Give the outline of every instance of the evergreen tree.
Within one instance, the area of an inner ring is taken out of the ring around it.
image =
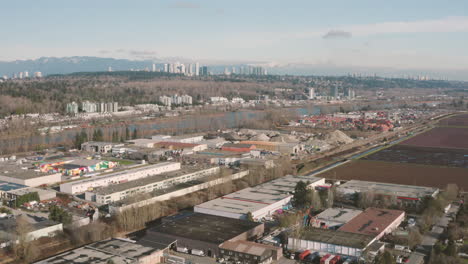
[[[395,264],[396,262],[396,261],[392,255],[389,251],[385,251],[385,252],[377,257],[375,263],[378,264]]]
[[[49,209],[49,219],[53,221],[59,222],[65,224],[67,224],[71,223],[72,219],[72,215],[63,209],[55,205],[51,205]]]
[[[132,135],[132,139],[137,139],[138,137],[138,133],[137,128],[135,128]]]
[[[254,222],[253,216],[251,212],[249,211],[247,214],[246,219],[251,222]]]
[[[125,139],[127,140],[131,139],[130,136],[130,132],[128,127],[127,125],[125,132]]]
[[[307,199],[307,194],[308,192],[307,187],[307,183],[303,182],[304,181],[300,181],[296,184],[294,192],[294,198],[293,196],[294,202],[296,207],[303,207],[306,205]]]

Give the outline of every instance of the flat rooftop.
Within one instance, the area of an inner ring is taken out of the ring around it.
[[[22,164],[19,164],[15,162],[2,162],[4,163],[0,163],[0,176],[9,177],[24,180],[36,178],[51,175],[57,173],[45,173],[40,171],[40,169],[36,168],[31,164],[33,163],[26,162]]]
[[[158,167],[165,166],[172,163],[176,163],[174,162],[161,162],[163,163],[152,164],[136,165],[138,166],[124,168],[120,170],[116,171],[108,172],[100,174],[100,175],[85,179],[72,182],[69,183],[73,185],[77,184],[81,184],[85,182],[90,182],[94,181],[98,179],[110,178],[118,176],[145,170],[149,169],[151,167]]]
[[[155,146],[162,148],[192,148],[196,146],[198,146],[201,144],[191,143],[185,143],[169,141],[160,141],[155,144]]]
[[[396,184],[375,182],[355,180],[351,180],[337,187],[337,191],[348,192],[373,192],[378,194],[389,195],[398,196],[396,197],[416,198],[418,199],[429,196],[433,196],[438,193],[439,189],[437,188],[417,186]]]
[[[27,186],[19,184],[13,183],[2,181],[0,181],[0,191],[5,192],[7,192],[24,188],[28,187]]]
[[[93,166],[100,163],[106,161],[104,160],[100,160],[90,159],[78,158],[80,159],[67,160],[66,163],[55,165],[53,165],[53,167],[63,169],[67,169],[67,170]],[[43,163],[46,164],[48,163]]]
[[[137,139],[129,140],[126,142],[131,143],[136,145],[139,144],[154,144],[160,141],[156,140],[157,139],[146,139],[142,138],[144,139]]]
[[[339,224],[344,224],[348,222],[354,218],[358,215],[362,213],[362,210],[358,210],[345,208],[329,208],[324,211],[316,216],[315,217],[316,219],[333,223],[336,225]]]
[[[246,188],[241,190],[224,196],[196,206],[196,207],[240,214],[245,214],[249,212],[255,212],[269,205],[277,202],[291,196],[295,188],[296,184],[300,181],[309,182],[312,184],[323,179],[311,176],[295,176],[289,175],[254,187]]]
[[[14,194],[19,196],[34,192],[37,192],[39,196],[44,195],[50,193],[56,193],[56,191],[48,189],[44,189],[32,187],[28,187],[26,188],[17,189],[9,191],[8,191],[9,193]]]
[[[96,146],[103,146],[112,145],[110,146],[118,145],[122,145],[122,143],[108,142],[93,141],[89,141],[89,142],[82,143],[84,144]]]
[[[107,186],[95,188],[95,194],[105,195],[123,191],[137,187],[143,186],[173,178],[189,174],[208,169],[218,167],[216,166],[211,166],[195,165],[193,166],[185,166],[180,168],[182,169],[175,171],[167,172],[139,179],[118,184],[112,184]]]
[[[374,237],[378,235],[383,231],[398,218],[406,213],[404,211],[396,210],[373,208],[367,208],[366,210],[338,229],[340,231],[369,235]]]
[[[206,151],[201,151],[193,155],[204,157],[213,158],[232,157],[241,157],[242,155],[242,154],[229,151],[215,150],[208,150]]]
[[[157,239],[159,233],[206,242],[211,243],[220,244],[263,224],[259,223],[235,219],[205,214],[194,213],[194,214],[172,221],[166,222],[156,227],[149,229],[147,233],[146,240],[153,240],[152,238]]]
[[[302,230],[300,235],[296,237],[304,240],[313,241],[343,246],[360,249],[366,248],[371,242],[375,237],[363,234],[352,233],[341,231],[335,231],[330,229],[326,229],[309,227]],[[295,237],[297,236],[290,235],[290,237]]]
[[[110,263],[111,259],[116,264],[139,263],[137,259],[150,255],[159,249],[145,246],[128,240],[114,238],[97,242],[78,248],[66,252],[42,261],[36,262],[38,264],[43,264],[47,263],[54,264],[61,264],[68,263],[72,264],[95,263]]]
[[[37,217],[27,214],[23,214],[19,216],[16,216],[16,218],[23,217],[27,222],[31,224],[32,230],[37,230],[53,226],[59,225],[60,223],[41,217]],[[4,231],[6,233],[12,233],[14,234],[16,228],[17,222],[18,221],[14,218],[1,218],[0,221],[0,231]]]
[[[227,241],[220,245],[220,248],[236,252],[253,255],[257,256],[261,256],[265,254],[266,251],[275,251],[280,249],[274,246],[257,243],[248,241]]]

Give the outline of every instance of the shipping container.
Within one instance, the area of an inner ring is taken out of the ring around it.
[[[324,264],[331,264],[331,262],[335,257],[335,255],[330,255],[324,262]]]
[[[312,262],[319,257],[319,253],[317,252],[315,252],[310,254],[304,259],[307,260],[308,262]]]
[[[177,252],[188,253],[188,251],[189,253],[188,248],[184,247],[177,247],[176,250]]]
[[[327,254],[321,258],[320,263],[321,264],[325,264],[325,262],[331,255],[332,254]]]
[[[337,255],[329,261],[329,264],[337,264],[340,260],[341,259],[340,256]]]
[[[205,255],[203,250],[196,249],[192,249],[191,252],[192,255],[202,256],[206,256]]]
[[[300,253],[298,258],[300,259],[298,260],[304,260],[307,256],[311,254],[310,250],[306,250],[304,251],[301,253]]]

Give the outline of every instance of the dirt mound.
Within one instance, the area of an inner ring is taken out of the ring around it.
[[[354,140],[341,131],[337,130],[327,134],[324,136],[324,140],[329,144],[333,145],[346,144],[352,143]]]
[[[282,134],[271,138],[272,143],[273,142],[290,143],[298,143],[300,141],[296,136],[292,135],[286,135]]]
[[[260,134],[258,134],[250,139],[250,140],[259,141],[269,141],[270,139],[271,138],[266,135],[262,133]]]

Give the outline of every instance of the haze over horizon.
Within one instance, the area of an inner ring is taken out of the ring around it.
[[[0,24],[7,25],[2,32],[6,37],[0,45],[0,61],[8,61],[52,57],[91,56],[140,60],[166,58],[183,58],[202,61],[237,62],[253,62],[279,64],[333,65],[339,67],[376,68],[389,68],[401,70],[426,69],[432,71],[468,71],[468,51],[465,47],[468,43],[468,17],[465,12],[468,8],[467,1],[452,1],[450,5],[441,1],[406,1],[378,2],[369,0],[357,1],[295,1],[291,4],[280,1],[241,1],[231,2],[208,0],[173,1],[166,0],[130,2],[124,1],[92,1],[66,2],[55,0],[29,2],[7,2],[1,7],[4,11],[0,19]]]

